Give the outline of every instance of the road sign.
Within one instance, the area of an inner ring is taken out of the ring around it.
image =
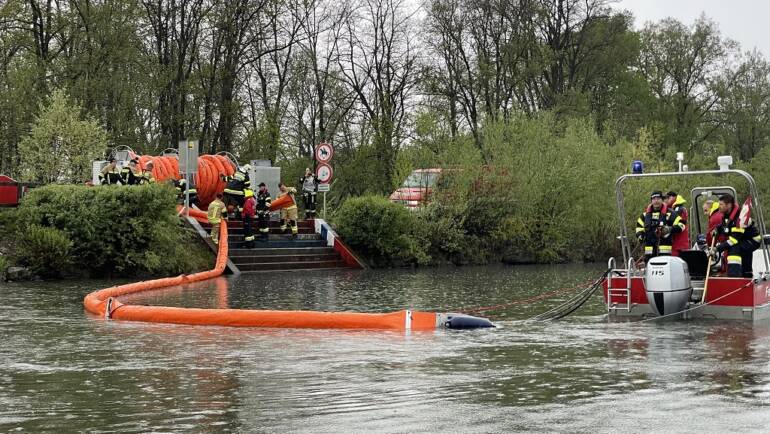
[[[325,163],[319,163],[316,168],[316,176],[320,184],[328,184],[331,180],[333,176],[333,170],[331,166]]]
[[[198,172],[198,164],[199,142],[196,140],[180,140],[178,149],[179,167],[181,173],[190,174],[194,174]]]
[[[332,158],[334,153],[332,145],[327,143],[321,143],[316,146],[315,152],[316,160],[321,163],[328,163]]]
[[[318,185],[318,192],[326,192],[330,191],[330,184],[326,183],[322,183]]]

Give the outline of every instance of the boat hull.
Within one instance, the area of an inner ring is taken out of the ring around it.
[[[704,318],[758,321],[770,318],[770,281],[766,280],[753,281],[745,278],[714,277],[709,279],[707,294],[706,305],[695,308],[699,304],[692,303],[688,306],[688,310],[685,314],[685,318]],[[603,285],[603,296],[610,316],[623,317],[653,317],[657,316],[653,308],[648,303],[643,276],[631,277],[630,309],[626,310],[627,300],[625,295],[614,293],[608,301],[608,282],[615,288],[625,288],[628,284],[629,279],[624,276],[615,276],[604,280]],[[703,293],[696,286],[693,298],[697,298]]]

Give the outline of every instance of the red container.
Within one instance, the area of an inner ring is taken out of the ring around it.
[[[20,186],[18,182],[9,177],[4,175],[0,175],[0,206],[17,206],[19,201],[20,193]]]

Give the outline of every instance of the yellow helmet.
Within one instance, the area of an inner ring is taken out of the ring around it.
[[[253,190],[249,189],[245,189],[244,192],[246,198],[255,196],[254,195]]]

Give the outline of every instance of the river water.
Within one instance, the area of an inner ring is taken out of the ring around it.
[[[87,292],[117,283],[101,281],[28,282],[0,284],[0,431],[179,432],[571,432],[766,432],[770,414],[770,325],[710,321],[692,322],[607,322],[599,294],[573,316],[547,324],[523,321],[565,300],[567,295],[531,303],[510,303],[583,282],[602,274],[602,265],[494,266],[412,270],[305,272],[222,278],[185,288],[173,288],[127,298],[130,303],[204,307],[380,312],[398,310],[467,311],[486,306],[505,304],[479,314],[493,319],[499,328],[467,331],[404,332],[252,329],[184,326],[108,321],[85,314],[81,302]]]

